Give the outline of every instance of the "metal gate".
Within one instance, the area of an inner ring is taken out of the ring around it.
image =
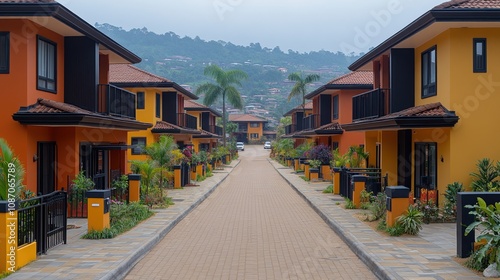
[[[37,254],[45,254],[48,249],[60,244],[66,244],[67,240],[67,192],[57,191],[46,195],[39,196],[21,201],[18,213],[18,246],[31,243],[37,241]]]

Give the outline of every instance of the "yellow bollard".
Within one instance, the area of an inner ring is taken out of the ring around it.
[[[110,202],[111,190],[91,190],[86,193],[88,201],[87,205],[88,209],[88,232],[93,230],[97,231],[101,231],[105,229],[110,227]]]
[[[174,168],[174,188],[176,189],[180,189],[182,185],[181,184],[181,166],[179,165],[175,165]]]
[[[406,212],[409,206],[409,188],[402,186],[394,186],[385,188],[385,192],[387,196],[387,208],[386,223],[388,227],[392,227],[396,222],[397,218],[402,215]]]
[[[129,189],[129,202],[136,202],[140,201],[140,185],[141,175],[139,174],[130,174],[128,175]]]
[[[308,177],[309,179],[310,167],[309,163],[305,162],[307,163],[304,163],[304,175],[307,179]]]
[[[367,177],[362,175],[353,175],[352,178],[353,187],[352,192],[352,201],[356,208],[360,208],[361,204],[361,193],[364,189],[365,191]]]
[[[333,194],[338,195],[340,194],[340,168],[334,168],[333,177]]]

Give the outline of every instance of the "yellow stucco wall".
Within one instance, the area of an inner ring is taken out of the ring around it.
[[[416,60],[416,89],[415,104],[419,105],[435,102],[440,102],[447,108],[456,112],[460,120],[450,132],[448,144],[450,153],[449,160],[445,159],[445,164],[438,171],[440,188],[454,181],[459,181],[469,187],[471,180],[470,173],[476,170],[475,164],[479,159],[487,157],[496,160],[500,160],[500,148],[498,148],[498,136],[500,136],[500,128],[494,124],[500,119],[497,108],[500,103],[500,63],[500,36],[498,36],[498,28],[462,28],[448,30],[417,48],[415,52]],[[426,99],[420,98],[421,82],[420,56],[422,52],[433,45],[437,45],[437,95]],[[473,73],[473,38],[487,38],[487,73]],[[447,174],[444,169],[448,169],[449,175],[447,181],[443,179]],[[438,153],[443,149],[438,148]]]
[[[250,123],[247,124],[248,129],[247,131],[248,135],[248,139],[251,140],[259,140],[262,138],[263,134],[263,123],[258,123],[258,127],[251,127]],[[254,133],[258,134],[258,138],[259,139],[251,138],[250,137],[252,133]]]

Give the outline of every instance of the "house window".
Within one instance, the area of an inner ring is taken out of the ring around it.
[[[335,150],[339,148],[339,142],[333,142],[332,145],[332,149]]]
[[[37,74],[38,78],[37,87],[38,89],[55,93],[56,91],[56,44],[50,41],[39,36],[38,38],[37,61]]]
[[[9,60],[10,54],[9,41],[9,33],[7,32],[0,32],[0,74],[8,74],[9,72]]]
[[[160,101],[161,103],[160,94],[158,93],[156,93],[156,98],[155,109],[155,113],[157,118],[160,118],[160,108],[161,105]]]
[[[473,41],[473,72],[476,73],[483,73],[487,71],[486,66],[486,39],[484,38],[474,38]]]
[[[258,128],[259,127],[259,123],[250,123],[250,127],[254,128]]]
[[[145,107],[145,93],[143,92],[137,92],[136,97],[137,95],[137,109],[144,109]]]
[[[332,116],[334,120],[338,119],[339,117],[339,96],[337,95],[336,94],[333,98],[333,114]]]
[[[437,85],[436,87],[437,79],[437,71],[436,50],[435,46],[430,49],[422,53],[422,98],[433,96],[437,94]]]
[[[259,139],[259,134],[257,133],[251,133],[250,135],[250,139]]]
[[[132,150],[132,155],[138,155],[145,154],[144,148],[146,147],[146,138],[144,137],[133,137],[131,138]]]

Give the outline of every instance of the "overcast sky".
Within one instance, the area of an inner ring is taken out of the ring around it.
[[[181,36],[199,37],[205,40],[221,40],[239,45],[247,45],[258,42],[264,47],[273,48],[278,45],[285,52],[289,49],[301,52],[305,52],[322,50],[350,52],[366,52],[369,48],[377,45],[444,0],[266,0],[104,0],[57,0],[62,4],[91,24],[106,23],[124,28],[126,30],[145,27],[150,31],[161,34],[171,31]]]

